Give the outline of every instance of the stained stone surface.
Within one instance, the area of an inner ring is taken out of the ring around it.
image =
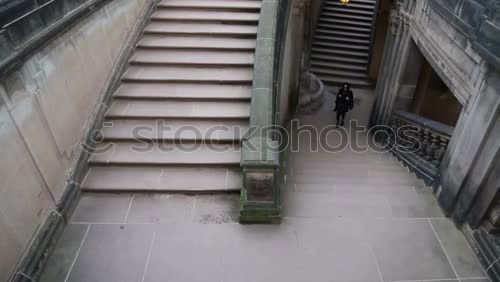
[[[239,194],[197,195],[163,194],[84,194],[73,220],[47,266],[43,281],[94,281],[119,282],[126,281],[221,282],[246,281],[385,282],[400,281],[485,282],[489,281],[462,234],[441,212],[430,189],[426,187],[389,155],[372,152],[357,153],[347,150],[333,154],[323,151],[307,152],[307,138],[302,136],[300,152],[286,152],[283,170],[287,177],[282,189],[284,219],[281,225],[241,225],[237,223]],[[319,128],[335,121],[326,103],[323,110],[311,116],[300,117],[301,122],[307,122]],[[347,117],[363,119],[358,114],[367,114],[356,112]]]

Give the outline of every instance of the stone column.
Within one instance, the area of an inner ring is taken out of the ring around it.
[[[375,90],[376,100],[372,113],[370,124],[373,126],[387,123],[392,113],[395,100],[402,76],[402,71],[407,61],[411,37],[410,34],[410,27],[413,17],[408,11],[403,8],[404,6],[408,7],[412,6],[408,0],[405,6],[402,1],[397,1],[390,14],[389,34],[386,38],[386,42],[381,69],[381,74]]]

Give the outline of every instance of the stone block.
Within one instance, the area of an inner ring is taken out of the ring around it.
[[[28,147],[41,174],[55,198],[59,198],[64,187],[65,179],[65,166],[67,165],[60,157],[49,129],[45,122],[46,120],[35,97],[22,94],[18,94],[25,97],[19,100],[16,93],[12,97],[16,102],[13,106],[11,114],[21,134]]]
[[[23,251],[23,244],[19,240],[12,225],[12,222],[7,219],[0,210],[0,230],[2,230],[2,236],[0,236],[0,253],[2,254],[0,257],[0,281],[8,281],[10,275],[13,271],[19,256]]]
[[[22,246],[26,246],[30,240],[38,226],[46,217],[49,209],[54,207],[54,204],[42,178],[37,169],[35,164],[20,135],[18,133],[13,122],[4,107],[0,111],[0,140],[2,144],[0,151],[2,158],[0,162],[0,179],[2,179],[2,184],[0,188],[0,212],[11,222],[10,226],[15,234]]]
[[[241,164],[244,167],[248,166],[255,167],[279,167],[279,158],[278,145],[276,141],[271,140],[267,138],[252,138],[247,140],[243,141]]]
[[[276,2],[270,1],[263,1],[261,5],[261,10],[258,29],[258,38],[274,39],[275,35],[276,23],[277,6]]]
[[[273,87],[273,68],[274,48],[275,40],[271,39],[262,38],[257,40],[255,57],[254,64],[254,71],[253,88],[269,88]]]
[[[272,107],[272,89],[266,88],[261,88],[253,89],[252,99],[250,119],[250,125],[255,126],[259,129],[251,133],[260,136],[265,136],[265,133],[260,130],[272,124],[272,114],[273,116]]]

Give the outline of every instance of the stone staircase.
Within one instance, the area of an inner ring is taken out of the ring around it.
[[[324,83],[330,86],[337,86],[341,85],[347,81],[356,87],[369,87],[372,85],[367,76],[371,42],[372,26],[377,10],[377,0],[351,0],[349,4],[344,6],[337,0],[325,0],[323,5],[320,17],[316,27],[311,54],[311,71],[323,80]]]
[[[251,87],[253,76],[253,65],[258,21],[261,2],[250,0],[162,0],[145,29],[118,89],[114,94],[112,103],[106,115],[102,134],[103,140],[97,147],[89,162],[89,169],[81,186],[84,191],[162,191],[199,192],[240,190],[242,183],[240,164],[240,149],[242,135],[249,126]]]

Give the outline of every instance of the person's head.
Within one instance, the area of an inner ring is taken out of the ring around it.
[[[349,88],[349,83],[345,82],[347,83],[344,83],[343,88],[344,90],[348,90]]]

